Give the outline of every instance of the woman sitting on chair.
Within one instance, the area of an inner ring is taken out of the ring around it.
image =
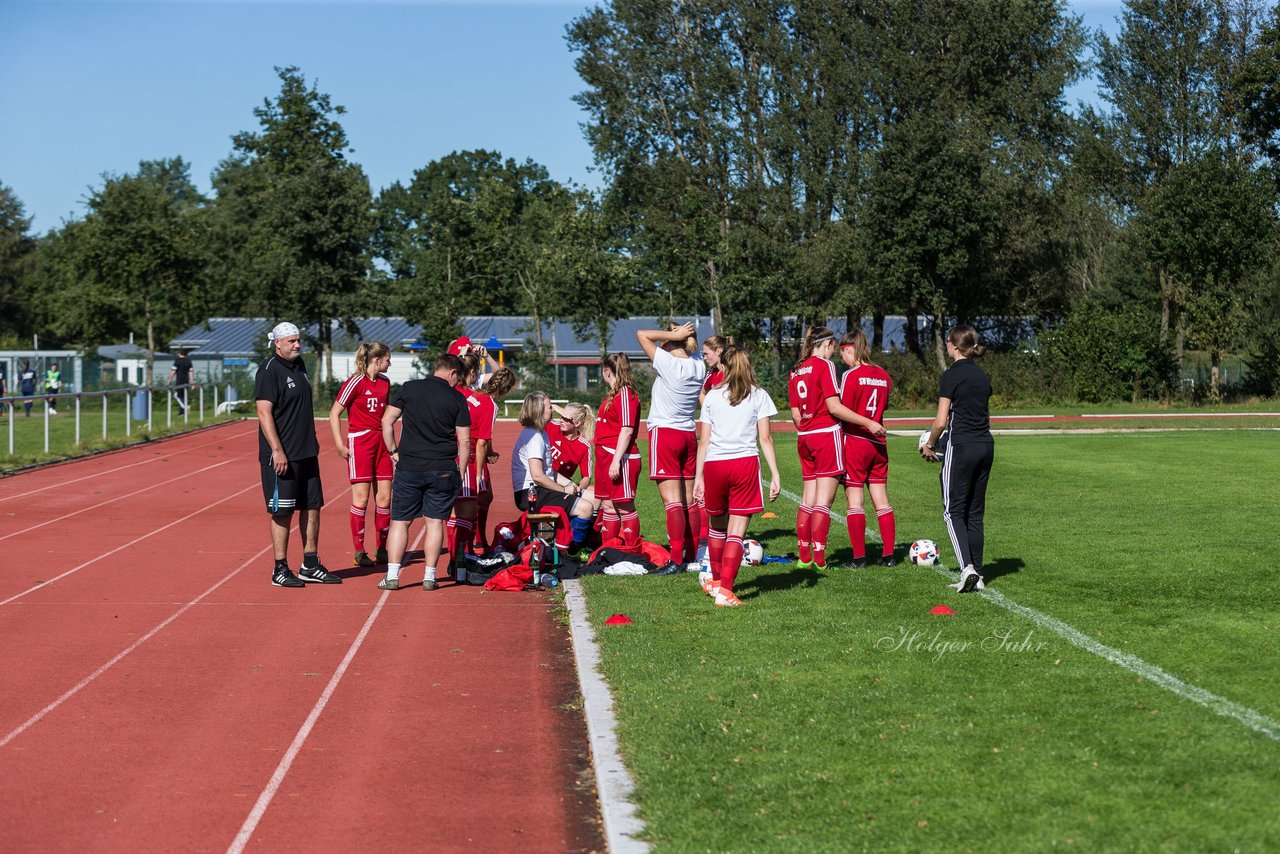
[[[550,444],[544,429],[552,416],[552,405],[546,393],[534,392],[526,396],[521,407],[520,422],[522,428],[512,453],[511,468],[515,503],[518,509],[525,512],[563,511],[572,533],[571,551],[577,551],[584,542],[594,515],[594,502],[581,494],[580,488],[574,482],[560,483],[555,478],[555,469],[552,463]]]

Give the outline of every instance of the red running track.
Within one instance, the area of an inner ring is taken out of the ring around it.
[[[346,583],[295,590],[270,587],[268,529],[259,486],[256,423],[240,422],[0,480],[0,634],[6,641],[0,652],[0,834],[4,851],[346,851],[371,848],[444,851],[599,851],[603,844],[569,639],[546,594],[481,594],[480,588],[448,585],[428,594],[415,585],[389,594],[375,589],[382,570],[352,568],[345,464],[323,444],[322,468],[328,504],[321,520],[321,557]],[[513,514],[506,460],[494,469],[497,493],[490,524]],[[516,429],[501,423],[497,447],[511,447]],[[290,543],[291,562],[301,562],[296,532]],[[404,577],[420,578],[421,556]]]

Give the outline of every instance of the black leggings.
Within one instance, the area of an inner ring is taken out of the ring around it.
[[[980,574],[983,564],[985,499],[988,480],[994,457],[994,445],[990,443],[960,444],[951,443],[947,450],[940,476],[944,519],[960,568],[972,565]]]

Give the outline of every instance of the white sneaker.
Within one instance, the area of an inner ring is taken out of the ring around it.
[[[984,589],[983,581],[980,574],[970,564],[962,570],[960,581],[956,584],[954,589],[958,592],[963,593],[971,592],[975,590]]]
[[[686,572],[699,572],[702,568],[701,564],[697,561],[686,564],[684,568]]]

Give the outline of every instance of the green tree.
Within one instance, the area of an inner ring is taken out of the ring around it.
[[[1275,197],[1269,181],[1262,175],[1223,155],[1211,154],[1175,166],[1143,211],[1140,224],[1152,260],[1186,288],[1190,336],[1211,355],[1210,397],[1221,401],[1220,366],[1227,349],[1243,343],[1242,333],[1247,327],[1245,283],[1267,262],[1275,240]]]
[[[23,204],[11,188],[0,182],[0,333],[29,334],[28,306],[30,299],[26,279],[35,266],[37,241],[30,233],[31,220],[25,216]]]
[[[1245,55],[1232,82],[1239,95],[1242,115],[1243,134],[1245,142],[1253,147],[1275,167],[1280,164],[1280,4],[1272,8],[1271,17],[1264,23],[1254,45]],[[1280,183],[1280,170],[1276,170],[1276,178]]]
[[[117,340],[132,332],[140,332],[146,350],[150,383],[156,349],[199,317],[203,306],[198,297],[205,258],[198,213],[202,198],[190,180],[189,167],[181,158],[142,162],[136,175],[105,176],[103,186],[92,191],[85,220],[69,223],[46,245],[36,280],[43,295],[45,322],[58,337],[90,347]]]
[[[276,68],[282,86],[279,94],[253,111],[259,122],[259,131],[239,133],[232,138],[239,157],[224,165],[224,170],[251,170],[250,176],[238,176],[246,197],[237,200],[245,239],[235,256],[239,281],[252,283],[253,302],[260,312],[271,317],[297,317],[304,324],[315,323],[326,376],[332,377],[332,345],[335,320],[349,327],[369,301],[361,289],[369,282],[370,250],[373,229],[372,194],[362,168],[347,159],[351,152],[345,132],[338,119],[346,110],[306,81],[297,67]]]

